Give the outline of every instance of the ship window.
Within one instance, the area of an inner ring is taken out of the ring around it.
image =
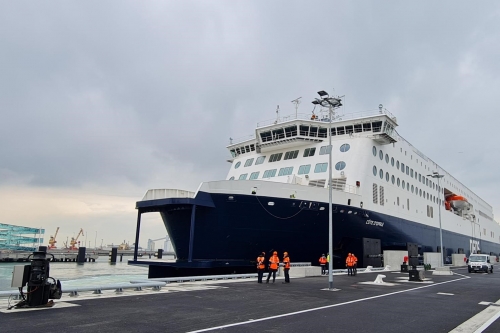
[[[319,132],[318,137],[325,138],[327,137],[327,128],[319,128]]]
[[[396,167],[398,170],[400,166],[400,162],[398,160],[396,163]]]
[[[270,178],[275,176],[277,169],[272,169],[270,170],[266,170],[263,175],[263,178]]]
[[[231,155],[233,158],[237,156],[236,152],[233,148],[232,150],[230,150]]]
[[[411,185],[411,192],[414,193],[414,185]]]
[[[410,183],[407,183],[407,191],[410,191]]]
[[[301,165],[299,168],[298,173],[299,175],[303,174],[307,174],[311,171],[310,170],[311,165],[309,164],[307,165]]]
[[[285,153],[284,160],[293,159],[297,158],[299,150],[294,150],[296,151],[289,151]]]
[[[245,150],[246,152],[250,152],[250,147],[249,146],[245,146]]]
[[[343,126],[341,127],[337,127],[336,130],[337,128],[337,133],[338,135],[342,135],[345,134],[345,130]]]
[[[303,157],[307,157],[314,156],[316,148],[308,148],[304,150],[304,152]]]
[[[380,132],[381,130],[382,125],[382,121],[377,121],[372,123],[373,132]]]
[[[331,128],[331,136],[336,136],[336,128]]]
[[[342,144],[340,148],[341,153],[342,152],[346,152],[350,149],[350,145],[348,144]]]
[[[384,173],[382,169],[380,169],[379,174],[380,178],[383,179]]]
[[[282,157],[283,154],[282,153],[278,153],[276,154],[272,154],[270,157],[269,161],[270,163],[273,162],[280,161]]]
[[[234,180],[235,179],[233,175],[232,177],[229,178],[229,180]]]
[[[263,163],[265,159],[266,156],[261,156],[257,158],[255,165],[258,165]]]
[[[429,199],[429,193],[427,193],[426,196],[427,199]]]
[[[285,128],[285,135],[286,137],[290,137],[297,136],[297,126],[290,126]]]
[[[265,142],[272,141],[272,136],[270,131],[265,131],[267,132],[261,132],[260,134],[262,142]]]
[[[286,168],[281,168],[279,172],[278,176],[282,176],[291,175],[293,171],[293,167],[284,167]]]
[[[372,151],[374,156],[377,156],[377,148],[374,146],[373,145]]]
[[[253,162],[254,158],[249,158],[251,159],[247,159],[244,166],[245,167],[251,166]]]
[[[386,163],[389,163],[389,157],[387,153],[385,156],[385,159]]]
[[[389,182],[390,177],[388,172],[386,172],[386,181]]]
[[[407,209],[410,210],[410,208],[409,197],[407,200]]]
[[[401,170],[404,174],[405,170],[405,164],[403,163],[401,163]]]
[[[418,187],[415,187],[415,193],[418,197]]]
[[[377,167],[375,166],[373,166],[373,172],[374,176],[377,176]]]
[[[241,162],[237,162],[235,165],[235,169],[239,168],[241,164]]]
[[[283,139],[285,136],[284,131],[281,127],[280,129],[273,130],[272,132],[273,138],[274,140]]]
[[[236,154],[238,155],[242,154],[241,153],[239,148],[236,148]]]
[[[364,123],[363,125],[363,129],[364,133],[366,131],[371,131],[371,123]]]
[[[309,132],[309,127],[310,126],[300,125],[300,135],[303,136],[308,136]]]
[[[422,190],[420,188],[419,192],[420,198],[422,195]]]
[[[255,145],[253,144],[251,145],[250,146],[251,151],[255,151]]]
[[[429,184],[427,177],[425,180],[426,185],[428,186]]]
[[[357,133],[362,132],[362,125],[360,124],[355,124],[354,127],[354,132]]]
[[[400,184],[400,179],[398,176],[397,181],[397,185],[399,188]]]
[[[325,155],[329,153],[329,147],[331,146],[322,146],[320,149],[319,155]]]
[[[382,205],[383,206],[385,201],[384,196],[384,187],[382,186],[379,187],[380,199],[380,205]]]
[[[418,181],[421,182],[422,176],[421,178],[421,174],[418,174]]]
[[[395,161],[393,157],[391,159],[391,165],[394,166]]]
[[[315,173],[319,173],[326,172],[328,164],[329,163],[317,163],[315,166],[314,174]]]
[[[410,177],[412,177],[413,179],[414,172],[412,168],[410,170]]]
[[[405,181],[403,179],[402,181],[402,188],[405,189],[406,187]]]
[[[351,125],[347,125],[349,126],[345,126],[346,134],[352,134],[353,132],[353,126]]]
[[[253,180],[258,178],[260,172],[252,172],[250,176],[249,180]]]
[[[399,206],[400,205],[399,198],[398,196],[397,198],[397,205]]]
[[[383,152],[382,151],[381,149],[379,152],[379,156],[380,160],[383,160],[384,156]]]
[[[378,204],[378,188],[377,184],[373,183],[373,202],[374,204]]]
[[[410,167],[406,166],[406,174],[409,175],[409,168]]]
[[[241,174],[239,177],[239,180],[246,180],[246,179],[248,175],[246,172],[245,174]]]
[[[317,137],[318,135],[318,127],[314,127],[312,126],[311,125],[310,130],[309,136],[313,137]]]
[[[340,170],[339,171],[344,169],[346,165],[347,164],[343,161],[340,161],[336,163],[335,168],[336,170]]]
[[[395,177],[396,176],[392,175],[391,180],[394,185],[395,182]]]

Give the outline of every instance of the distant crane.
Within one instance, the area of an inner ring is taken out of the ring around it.
[[[167,235],[166,237],[155,239],[148,239],[148,250],[150,250],[150,251],[154,250],[155,245],[154,241],[166,240],[166,242],[170,242],[170,237]],[[169,249],[164,249],[167,250]]]
[[[72,237],[70,243],[70,250],[77,250],[76,244],[80,235],[84,235],[82,227],[76,237],[76,238]]]
[[[56,243],[57,243],[56,239],[59,229],[59,227],[57,227],[56,231],[54,236],[50,236],[49,243],[49,247],[47,248],[51,249],[55,249],[57,248]]]

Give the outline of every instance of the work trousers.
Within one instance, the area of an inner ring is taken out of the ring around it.
[[[326,274],[326,265],[324,264],[320,264],[321,268],[321,274],[324,275]]]
[[[269,282],[271,275],[273,275],[273,283],[275,282],[277,269],[271,269],[270,267],[267,278],[266,283],[270,283]]]
[[[284,268],[285,283],[290,283],[289,272],[290,268]]]
[[[258,273],[258,283],[262,283],[263,276],[264,270],[265,269],[257,269]]]
[[[353,274],[354,270],[353,271],[354,267],[352,266],[347,266],[348,274],[349,275],[355,275]]]

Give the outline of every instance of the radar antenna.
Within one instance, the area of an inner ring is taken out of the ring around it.
[[[299,104],[301,103],[300,99],[303,97],[300,97],[296,99],[291,101],[291,102],[295,104],[296,113],[296,117],[297,119],[297,115]]]

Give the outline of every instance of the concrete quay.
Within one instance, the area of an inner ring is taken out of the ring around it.
[[[51,308],[31,310],[6,310],[7,299],[0,300],[0,320],[4,332],[46,330],[77,333],[82,332],[262,332],[420,332],[474,332],[479,329],[487,333],[500,332],[500,287],[500,274],[470,273],[464,267],[451,269],[454,275],[434,275],[428,271],[423,282],[408,282],[408,273],[392,271],[360,273],[352,278],[344,273],[334,274],[334,286],[338,291],[328,291],[328,276],[316,276],[301,278],[292,278],[290,284],[283,284],[282,276],[273,283],[256,284],[256,279],[201,281],[185,283],[170,283],[159,291],[146,290],[118,293],[110,292],[97,295],[92,294],[70,297],[66,294]]]

